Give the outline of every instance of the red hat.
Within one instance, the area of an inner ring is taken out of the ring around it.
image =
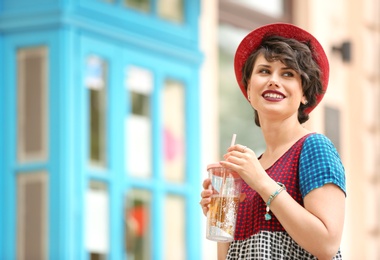
[[[274,35],[297,40],[301,42],[305,42],[309,43],[313,57],[320,69],[323,93],[316,96],[316,104],[312,107],[308,107],[304,112],[308,114],[317,106],[322,99],[326,90],[327,90],[329,75],[329,65],[327,57],[321,45],[315,37],[308,32],[294,25],[285,23],[275,23],[273,24],[269,24],[258,28],[249,33],[241,42],[238,47],[235,54],[234,65],[236,78],[242,92],[247,99],[247,92],[245,87],[242,82],[242,69],[249,56],[260,46],[263,38],[269,36]]]

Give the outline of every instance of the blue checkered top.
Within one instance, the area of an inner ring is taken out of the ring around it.
[[[332,142],[325,136],[321,134],[312,134],[306,138],[300,155],[299,166],[299,176],[300,190],[303,198],[311,191],[324,185],[330,183],[337,185],[346,195],[345,171],[337,151]]]

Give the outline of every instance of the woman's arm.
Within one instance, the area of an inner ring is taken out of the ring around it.
[[[225,260],[227,256],[228,251],[230,244],[231,243],[222,243],[218,242],[217,245],[217,259],[220,260]]]
[[[304,199],[304,207],[299,204],[285,191],[281,192],[271,203],[270,208],[281,224],[291,237],[303,248],[321,260],[326,259],[331,259],[338,251],[341,239],[343,229],[345,206],[345,194],[339,187],[333,184],[327,184],[319,188],[313,190],[306,195]],[[270,195],[274,193],[280,186],[272,179],[265,172],[253,151],[249,149],[244,150],[243,146],[237,145],[229,148],[225,157],[226,161],[219,162],[223,166],[229,168],[237,172],[251,188],[257,191],[263,199],[263,203],[267,202]]]
[[[319,188],[312,191],[304,198],[304,208],[300,205],[286,192],[282,192],[271,202],[270,209],[287,232],[300,246],[321,260],[327,259],[331,260],[333,256],[335,256],[339,249],[343,230],[345,206],[345,197],[344,193],[340,188],[333,184],[327,184]],[[266,191],[264,188],[260,193],[265,203],[269,197],[279,186],[276,182],[275,185],[269,185]]]

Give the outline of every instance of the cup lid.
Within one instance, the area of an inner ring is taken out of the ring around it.
[[[223,167],[219,164],[221,163],[211,163],[213,164],[208,164],[207,167],[207,171],[211,168],[218,168]]]
[[[209,169],[220,168],[225,169],[229,171],[229,172],[233,177],[234,178],[241,178],[240,175],[233,171],[225,168],[222,168],[224,167],[219,164],[221,163],[213,163],[208,165],[207,166],[207,171],[211,170]],[[222,170],[220,169],[221,170],[214,171],[213,174],[217,176],[222,176]],[[225,174],[224,172],[223,175]]]

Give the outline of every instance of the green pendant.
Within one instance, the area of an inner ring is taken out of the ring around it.
[[[268,213],[266,213],[265,216],[265,220],[267,221],[271,219],[272,218],[270,214]]]

